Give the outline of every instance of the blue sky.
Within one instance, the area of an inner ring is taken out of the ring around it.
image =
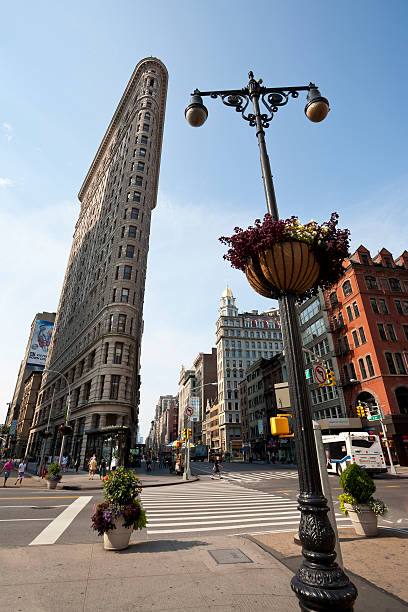
[[[188,366],[199,351],[209,352],[214,343],[219,297],[227,282],[234,292],[240,310],[267,309],[271,304],[249,288],[243,275],[222,260],[223,249],[216,238],[231,234],[235,225],[246,226],[266,212],[255,132],[239,115],[218,101],[208,100],[209,119],[201,129],[192,129],[183,118],[191,90],[225,89],[245,87],[249,69],[268,86],[303,85],[314,80],[331,103],[331,112],[322,124],[313,124],[305,119],[302,95],[277,113],[266,135],[281,217],[297,214],[303,220],[326,220],[334,209],[340,213],[342,225],[351,228],[353,249],[363,242],[374,254],[384,246],[397,256],[407,247],[408,198],[406,84],[408,5],[405,0],[344,2],[290,0],[249,2],[183,1],[72,1],[68,4],[42,1],[3,4],[0,44],[0,182],[1,280],[0,314],[3,324],[0,375],[0,422],[4,421],[34,313],[56,310],[79,207],[77,194],[98,146],[137,61],[151,54],[161,59],[169,70],[169,85],[158,203],[153,215],[145,301],[140,418],[145,435],[159,394],[176,393],[181,364]]]

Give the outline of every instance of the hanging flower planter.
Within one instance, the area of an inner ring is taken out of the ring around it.
[[[73,432],[73,428],[70,426],[65,425],[61,425],[58,429],[59,433],[63,436],[71,435]]]
[[[231,237],[223,237],[219,240],[230,247],[224,258],[230,261],[232,266],[245,272],[249,283],[256,292],[265,297],[277,298],[284,293],[294,293],[302,299],[316,295],[319,286],[324,289],[328,288],[338,281],[343,273],[343,261],[349,254],[349,230],[337,229],[338,215],[333,212],[329,221],[320,225],[313,221],[304,225],[299,224],[297,217],[273,222],[271,215],[265,215],[264,221],[256,220],[254,226],[247,229],[235,228],[235,234]]]

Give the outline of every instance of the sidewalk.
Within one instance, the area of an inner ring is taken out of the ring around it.
[[[21,612],[53,612],[63,606],[64,612],[135,611],[195,611],[246,612],[264,610],[280,612],[299,612],[298,601],[290,589],[290,581],[299,563],[299,548],[292,544],[293,533],[267,534],[255,537],[227,536],[205,536],[188,539],[144,541],[138,540],[138,532],[133,532],[130,548],[121,552],[104,551],[101,537],[99,543],[22,547],[0,549],[0,561],[2,568],[0,579],[2,609]],[[390,556],[383,555],[382,537],[357,542],[349,530],[341,530],[347,532],[343,551],[348,569],[357,566],[362,577],[347,570],[359,593],[354,612],[402,612],[408,609],[403,600],[383,590],[386,585],[401,597],[407,595],[406,586],[397,584],[404,581],[406,558],[399,536],[390,535],[389,546],[392,552]],[[22,567],[27,568],[23,583],[16,586],[16,578],[21,572]],[[218,555],[218,562],[211,553]]]
[[[91,481],[87,472],[81,471],[77,472],[69,470],[62,474],[62,480],[57,486],[57,490],[62,489],[85,490],[102,490],[102,481],[97,473]],[[136,476],[140,478],[143,488],[171,485],[184,484],[198,480],[198,477],[194,476],[188,481],[183,481],[182,476],[171,475],[167,469],[158,469],[154,472],[145,474],[147,473],[141,468],[135,470]],[[46,480],[39,477],[31,472],[27,472],[24,481],[23,486],[38,488],[46,488]]]
[[[379,528],[379,537],[367,538],[355,535],[354,528],[339,529],[340,542],[345,571],[357,588],[359,595],[355,607],[355,611],[368,612],[396,612],[408,610],[408,585],[405,577],[408,573],[408,534],[391,529]],[[293,542],[294,532],[278,533],[248,536],[251,541],[256,542],[293,572],[297,570],[302,560],[300,547]]]

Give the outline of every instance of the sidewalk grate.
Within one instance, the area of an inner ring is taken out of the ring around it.
[[[218,550],[208,551],[209,553],[214,559],[218,564],[225,564],[248,563],[254,562],[248,557],[239,549],[220,549]]]

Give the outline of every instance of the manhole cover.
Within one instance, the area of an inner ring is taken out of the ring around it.
[[[208,551],[209,553],[214,559],[218,564],[224,564],[247,563],[252,563],[252,560],[244,554],[241,550],[237,549],[222,549],[218,550]]]

